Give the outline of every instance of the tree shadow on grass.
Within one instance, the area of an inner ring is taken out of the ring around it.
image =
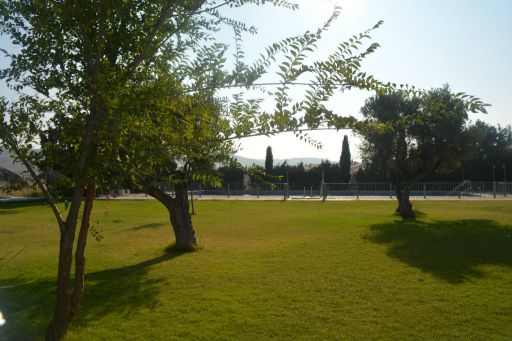
[[[471,279],[484,277],[485,273],[478,267],[486,264],[512,267],[512,225],[502,225],[492,220],[467,220],[427,222],[411,220],[400,220],[392,223],[372,225],[371,232],[367,237],[371,241],[388,246],[388,255],[441,279],[453,284],[461,283]]]
[[[42,207],[46,206],[46,201],[39,199],[35,200],[19,201],[0,201],[0,215],[9,215],[18,214],[22,212],[18,209],[29,207]]]
[[[5,209],[0,209],[0,215],[8,215],[17,214],[21,212],[17,210],[8,209],[7,210]]]
[[[111,313],[129,316],[139,308],[153,308],[157,303],[157,295],[163,286],[165,278],[148,278],[147,273],[151,267],[162,262],[168,261],[183,254],[178,252],[167,252],[161,256],[136,264],[118,268],[94,272],[86,274],[86,285],[81,307],[72,323],[72,327],[84,327],[91,322]],[[50,321],[55,303],[55,280],[37,280],[27,281],[22,278],[11,278],[0,281],[0,309],[8,322],[0,330],[0,340],[24,340],[41,339]]]
[[[130,228],[130,230],[134,230],[137,231],[139,230],[151,228],[152,229],[157,229],[165,226],[165,224],[161,223],[147,223],[149,224],[145,224],[137,226]]]

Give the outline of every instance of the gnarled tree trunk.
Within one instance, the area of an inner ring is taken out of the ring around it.
[[[187,183],[183,182],[179,182],[174,185],[175,193],[175,198],[166,193],[155,185],[151,184],[144,186],[144,190],[150,195],[154,197],[162,203],[167,209],[169,213],[171,226],[172,226],[176,241],[175,248],[181,251],[189,251],[197,248],[197,242],[194,229],[192,223],[192,219],[189,210],[189,204],[187,188]]]
[[[401,217],[406,218],[415,218],[415,215],[412,204],[410,201],[410,191],[412,187],[412,184],[407,184],[405,188],[402,191],[402,184],[403,183],[399,182],[395,184],[395,188],[398,205],[396,212],[400,214]]]
[[[175,185],[175,198],[170,201],[170,207],[169,211],[171,224],[173,228],[176,239],[176,249],[181,250],[192,250],[197,247],[197,242],[189,209],[189,203],[186,183],[180,183]]]

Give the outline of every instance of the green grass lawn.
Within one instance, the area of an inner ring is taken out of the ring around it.
[[[81,309],[72,324],[67,340],[246,340],[379,339],[402,340],[512,340],[512,201],[420,201],[415,207],[424,213],[417,221],[404,222],[392,214],[395,202],[245,202],[211,201],[196,202],[197,214],[193,219],[203,250],[182,255],[163,253],[173,239],[166,211],[155,201],[98,201],[95,205],[93,222],[105,238],[99,242],[90,237],[87,253],[86,291]],[[0,205],[0,278],[0,309],[8,322],[0,329],[0,340],[28,340],[41,338],[53,311],[58,239],[57,227],[48,208],[38,204],[24,205]]]

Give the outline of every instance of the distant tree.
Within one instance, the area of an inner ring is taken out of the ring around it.
[[[286,159],[283,163],[279,164],[279,163],[274,166],[273,165],[273,169],[274,175],[279,175],[281,176],[286,175],[286,171],[289,169],[290,165],[289,166]]]
[[[222,166],[217,169],[217,173],[219,177],[223,180],[224,183],[243,183],[244,175],[244,170],[239,167],[238,167],[233,163],[237,161],[235,159],[234,161]]]
[[[431,90],[420,97],[409,98],[398,92],[386,95],[377,95],[367,100],[361,111],[369,124],[359,130],[364,140],[361,150],[364,162],[382,173],[386,173],[395,187],[398,204],[397,212],[403,217],[415,217],[410,198],[411,191],[416,183],[425,176],[432,173],[448,173],[456,169],[473,154],[476,143],[476,139],[472,130],[467,127],[467,111],[462,101],[456,98],[446,85],[442,88]]]
[[[341,181],[344,183],[348,183],[350,180],[351,174],[350,176],[351,166],[351,156],[350,149],[348,141],[348,137],[346,134],[343,139],[342,149],[339,166],[341,175]]]
[[[271,146],[268,146],[266,150],[265,169],[266,173],[270,173],[269,174],[273,172],[273,157],[272,150]]]
[[[494,126],[480,120],[477,120],[470,128],[476,137],[477,145],[474,153],[470,159],[464,162],[458,170],[449,174],[443,173],[434,173],[426,175],[423,181],[448,181],[452,182],[459,181],[466,179],[474,181],[492,181],[493,165],[496,166],[495,173],[495,180],[503,179],[502,165],[512,165],[512,126]],[[361,169],[355,174],[358,182],[384,182],[389,180],[385,170],[379,169],[365,163]]]
[[[490,181],[492,178],[492,173],[493,165],[501,168],[502,165],[512,165],[512,128],[510,125],[505,127],[498,126],[496,127],[479,120],[472,126],[478,138],[478,142],[476,151],[472,159],[464,163],[461,168],[464,172],[467,179],[478,181]]]

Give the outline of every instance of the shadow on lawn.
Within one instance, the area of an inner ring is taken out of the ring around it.
[[[370,240],[388,246],[388,255],[455,285],[473,278],[484,277],[485,273],[477,268],[483,264],[512,266],[512,225],[502,225],[494,221],[486,220],[468,220],[427,222],[410,220],[403,220],[385,224],[379,224],[371,226],[371,233],[366,237]]]
[[[86,274],[86,289],[79,312],[72,323],[72,327],[83,327],[92,321],[111,313],[129,315],[141,308],[153,308],[157,303],[157,294],[163,287],[164,279],[148,278],[147,273],[151,267],[165,261],[168,261],[183,254],[178,252],[168,252],[161,256],[132,265],[119,268],[104,270]],[[0,309],[8,322],[0,330],[0,340],[29,340],[41,338],[50,321],[55,303],[55,280],[40,280],[28,281],[18,278],[5,279],[0,281]]]
[[[0,201],[0,214],[16,214],[21,212],[16,209],[28,207],[42,207],[47,206],[45,199],[36,198],[32,199],[20,201]]]
[[[147,224],[140,225],[129,229],[129,230],[133,230],[137,231],[139,230],[151,228],[152,229],[157,229],[165,226],[165,224],[161,223],[149,223]]]

